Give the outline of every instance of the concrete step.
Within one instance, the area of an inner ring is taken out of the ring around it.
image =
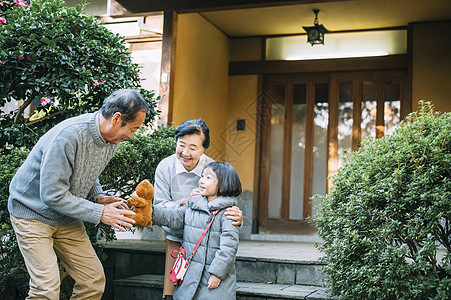
[[[162,299],[164,280],[164,275],[144,274],[142,275],[134,276],[121,279],[114,280],[114,300],[160,300]]]
[[[287,242],[310,243],[323,243],[323,241],[319,235],[318,234],[304,235],[300,235],[278,234],[251,234],[249,240],[254,241],[259,241],[282,242]]]
[[[236,267],[237,281],[241,284],[249,283],[266,284],[271,287],[281,286],[281,290],[291,286],[305,286],[313,289],[320,288],[324,285],[323,264],[318,260],[322,256],[313,244],[309,243],[258,241],[241,241],[235,263]],[[157,275],[164,275],[165,246],[164,242],[146,241],[121,242],[105,245],[105,250],[109,257],[104,263],[104,267],[107,278],[107,285],[103,300],[121,299],[122,294],[133,295],[130,299],[141,296],[132,294],[139,292],[133,290],[133,285],[148,284],[146,280],[142,283],[136,276],[152,274]],[[149,293],[154,294],[151,289],[147,287]],[[116,291],[116,287],[122,286],[120,290]],[[120,293],[118,297],[116,297],[116,293]],[[145,293],[144,290],[138,293]]]
[[[304,285],[291,285],[264,283],[246,282],[237,282],[237,287],[236,292],[237,300],[265,300],[288,299],[312,299],[320,300],[331,299],[326,294],[324,288],[320,287]],[[134,276],[122,279],[115,280],[114,284],[115,300],[131,299],[138,300],[160,300],[163,288],[163,275],[142,274],[144,275]]]
[[[237,281],[246,282],[280,284],[322,286],[324,285],[324,275],[322,271],[323,265],[317,262],[310,262],[290,260],[278,259],[253,258],[237,257],[235,265],[236,265]]]

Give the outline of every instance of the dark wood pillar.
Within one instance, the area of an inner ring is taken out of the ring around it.
[[[176,49],[177,25],[177,13],[174,11],[164,11],[163,37],[162,46],[161,66],[160,77],[160,87],[159,91],[160,99],[158,108],[161,112],[159,116],[158,125],[163,124],[171,125],[173,119],[172,117],[174,86],[175,55]]]

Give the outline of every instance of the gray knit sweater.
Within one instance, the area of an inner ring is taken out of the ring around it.
[[[175,209],[179,206],[180,201],[189,196],[189,195],[193,189],[198,187],[198,183],[204,169],[213,159],[204,154],[202,154],[196,167],[192,171],[188,172],[177,158],[176,154],[174,154],[162,160],[157,167],[155,174],[155,182],[154,187],[155,191],[154,198],[154,204],[165,203],[165,207],[171,207]],[[166,238],[172,241],[182,242],[183,229],[174,229],[162,226],[166,233]]]
[[[10,193],[8,201],[8,211],[16,217],[36,220],[52,226],[64,225],[78,219],[96,224],[100,222],[104,206],[88,200],[104,192],[98,182],[98,177],[118,149],[119,144],[115,145],[106,143],[101,136],[99,126],[99,112],[83,115],[65,120],[54,127],[43,136],[34,147],[25,161],[14,176],[10,184]]]

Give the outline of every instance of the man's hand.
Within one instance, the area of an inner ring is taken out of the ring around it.
[[[101,195],[96,198],[96,203],[102,204],[104,205],[113,203],[117,202],[121,202],[121,205],[117,208],[124,209],[129,209],[127,205],[126,204],[127,201],[121,198],[120,198],[113,196],[112,196]]]
[[[221,281],[222,280],[218,277],[212,274],[211,274],[209,279],[207,288],[210,289],[214,289],[218,287]]]
[[[236,225],[240,227],[242,226],[243,220],[243,216],[242,211],[236,206],[232,206],[234,207],[227,208],[224,214],[225,215],[227,215],[227,218],[233,221],[232,224],[232,225]]]
[[[130,227],[131,228],[135,222],[134,220],[127,217],[124,215],[135,215],[135,213],[129,210],[121,209],[117,208],[123,203],[121,201],[117,201],[112,203],[104,205],[104,209],[100,221],[105,224],[110,225],[122,231],[127,231],[122,226]]]

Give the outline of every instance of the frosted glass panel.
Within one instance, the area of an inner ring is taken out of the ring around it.
[[[385,88],[386,94],[384,109],[385,135],[391,134],[396,127],[396,126],[400,121],[400,84],[397,82],[386,82]]]
[[[352,87],[352,82],[339,82],[339,113],[338,136],[338,168],[342,165],[345,158],[350,156],[352,148],[352,129],[353,121],[352,116],[353,112]]]
[[[376,85],[375,81],[363,81],[362,86],[363,97],[362,102],[362,113],[361,120],[362,118],[361,129],[361,139],[363,140],[365,137],[370,136],[374,138],[376,137],[376,112],[377,108],[376,95]]]
[[[382,31],[355,32],[351,33],[325,33],[325,45],[319,45],[311,46],[307,41],[307,35],[298,36],[268,38],[266,41],[266,60],[297,60],[320,59],[330,58],[359,57],[378,56],[407,53],[407,30],[386,30]]]
[[[314,123],[314,134],[313,157],[313,166],[312,195],[325,195],[327,192],[326,188],[327,176],[327,131],[329,119],[328,94],[328,83],[323,84],[316,84],[315,89]],[[314,202],[312,204],[312,217],[314,220],[320,203]]]
[[[269,167],[270,167],[269,182],[268,217],[278,219],[281,217],[282,190],[282,181],[283,175],[282,171],[283,163],[284,128],[285,104],[284,106],[285,96],[285,85],[276,85],[273,90],[273,97],[271,100],[271,123],[270,146],[270,154]]]
[[[306,84],[297,84],[293,86],[293,113],[292,136],[292,146],[291,169],[290,201],[289,219],[294,220],[301,220],[303,216],[303,201],[304,179],[305,140],[306,112]]]

